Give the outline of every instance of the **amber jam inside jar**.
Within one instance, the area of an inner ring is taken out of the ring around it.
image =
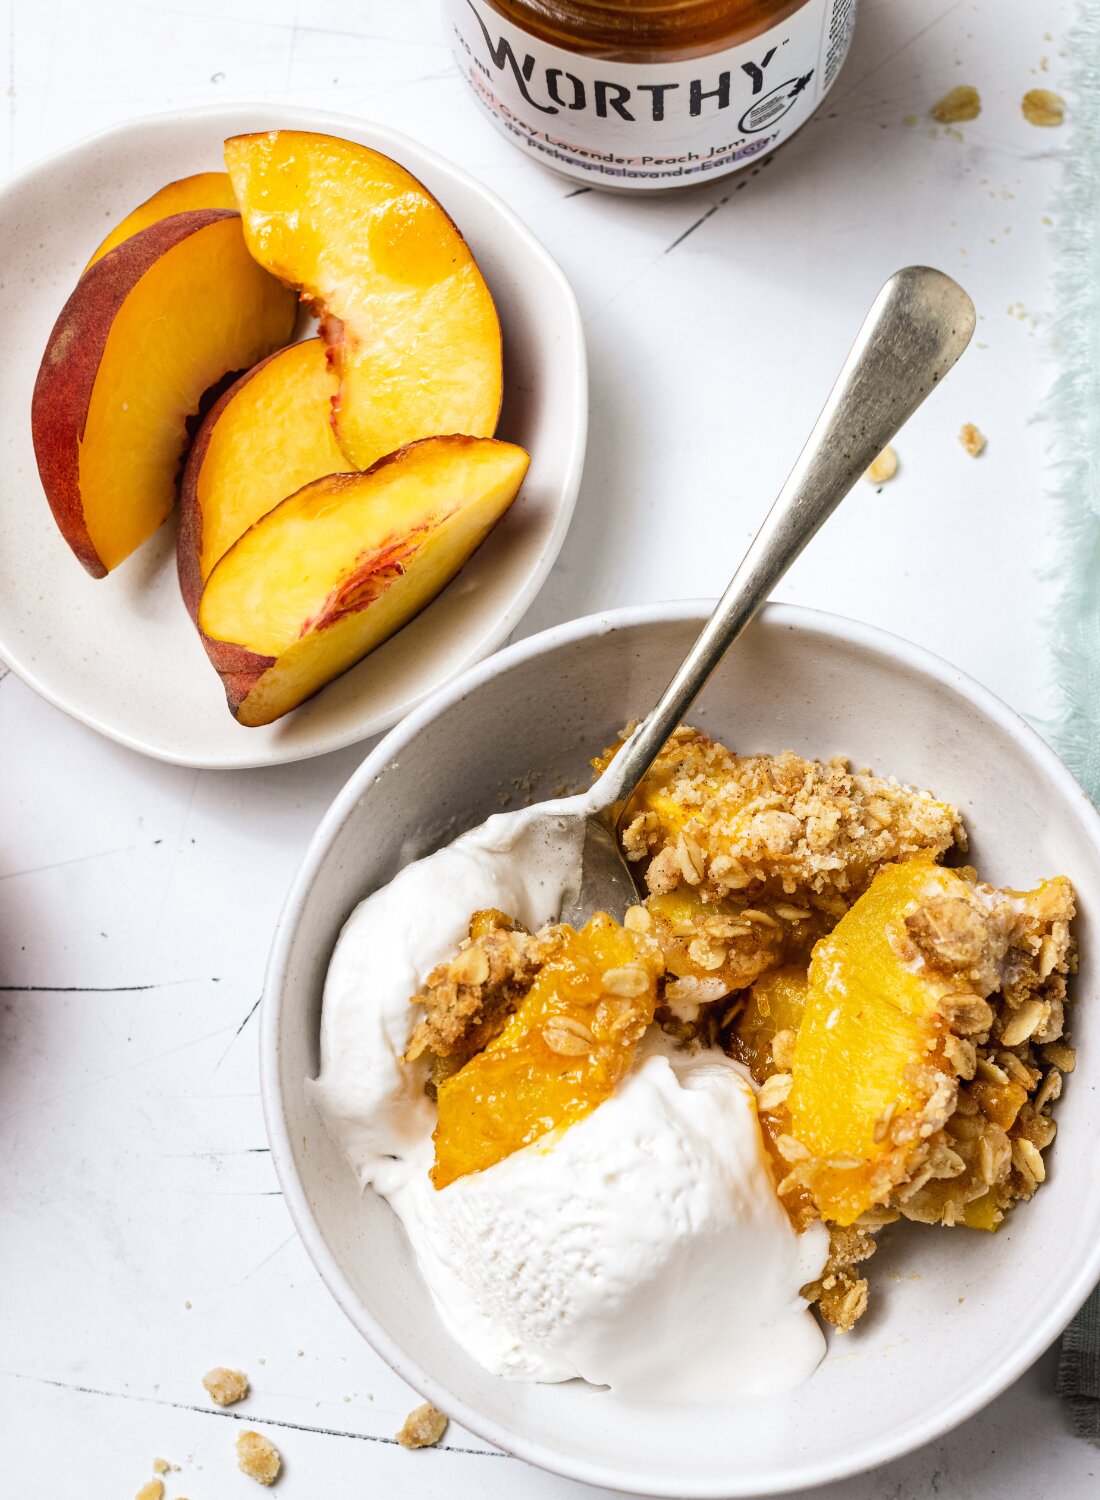
[[[492,10],[545,41],[585,55],[636,63],[667,63],[701,56],[751,39],[800,10],[807,0],[605,0],[490,0]]]
[[[846,55],[855,23],[857,0],[443,0],[457,61],[480,104],[515,143],[551,168],[590,185],[642,191],[685,186],[742,169],[786,140],[811,116],[834,81]]]

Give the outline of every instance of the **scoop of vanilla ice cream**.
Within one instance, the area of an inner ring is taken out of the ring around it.
[[[426,1175],[431,1153],[390,1199],[412,1240],[422,1270],[453,1337],[478,1361],[502,1375],[547,1381],[576,1377],[632,1395],[695,1402],[788,1389],[806,1379],[824,1354],[824,1337],[797,1291],[820,1273],[827,1253],[827,1234],[820,1225],[798,1236],[776,1197],[762,1145],[752,1086],[738,1066],[715,1051],[685,1053],[658,1031],[645,1042],[638,1064],[612,1097],[583,1120],[437,1192]]]
[[[824,1352],[823,1336],[797,1291],[825,1265],[828,1237],[820,1225],[797,1236],[774,1192],[748,1074],[718,1051],[683,1052],[659,1030],[650,1031],[631,1074],[588,1117],[438,1191],[429,1181],[436,1111],[424,1092],[425,1065],[401,1063],[416,1017],[410,1002],[433,967],[456,952],[474,909],[497,906],[535,930],[556,918],[577,877],[580,855],[575,825],[545,836],[523,811],[497,816],[436,854],[410,865],[358,907],[344,927],[327,975],[322,1016],[320,1077],[306,1086],[362,1184],[381,1191],[401,1218],[443,1321],[467,1352],[490,1370],[514,1378],[559,1382],[576,1376],[632,1394],[699,1402],[793,1388],[809,1376]]]

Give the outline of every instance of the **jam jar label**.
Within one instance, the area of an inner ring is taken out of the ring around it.
[[[857,0],[810,0],[783,22],[734,47],[682,62],[634,65],[583,56],[545,42],[509,22],[481,0],[444,0],[446,20],[458,64],[489,115],[515,142],[561,172],[586,183],[633,189],[667,189],[731,172],[784,141],[808,119],[831,86],[846,56],[856,16]]]

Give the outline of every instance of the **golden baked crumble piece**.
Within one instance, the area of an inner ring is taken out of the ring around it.
[[[885,871],[848,916],[815,949],[791,1069],[793,1084],[787,1103],[791,1133],[778,1144],[790,1167],[788,1185],[808,1189],[824,1218],[847,1225],[875,1206],[894,1207],[908,1217],[951,1223],[965,1219],[967,1206],[992,1193],[990,1212],[1032,1192],[1043,1166],[1033,1158],[1054,1134],[1023,1110],[1042,1079],[1029,1048],[1061,1039],[1064,1023],[1065,978],[1072,962],[1069,929],[1074,897],[1068,881],[1054,880],[1025,895],[995,890],[920,860]],[[949,1127],[966,1095],[959,1118],[979,1123]],[[1013,1151],[1013,1140],[1022,1134],[1027,1143]]]
[[[778,971],[755,984],[725,1044],[764,1082],[757,1101],[766,1140],[783,1166],[778,1189],[795,1223],[803,1222],[808,1205],[833,1228],[870,1234],[897,1218],[992,1230],[1015,1201],[1029,1198],[1046,1175],[1042,1153],[1055,1136],[1051,1110],[1074,1055],[1063,1039],[1067,977],[1074,969],[1072,885],[1058,877],[1025,894],[978,884],[972,871],[947,871],[924,857],[885,869],[829,936],[816,945],[806,979],[793,970]],[[837,1259],[813,1290],[827,1319],[848,1327],[865,1305],[865,1290]]]
[[[923,1162],[917,1159],[907,1182],[895,1190],[891,1200],[908,1219],[994,1230],[1014,1202],[1030,1198],[1047,1173],[1042,1154],[1057,1132],[1051,1109],[1061,1092],[1063,1075],[1074,1067],[1074,1050],[1064,1041],[1067,978],[1077,967],[1071,928],[1075,897],[1070,881],[1058,877],[1023,895],[974,885],[975,894],[991,904],[990,921],[1008,936],[999,959],[985,949],[985,962],[965,971],[970,992],[952,996],[946,1009],[951,1030],[942,1044],[944,1059],[959,1080],[955,1107],[942,1132],[929,1138]],[[962,952],[944,934],[941,921],[930,939],[926,915],[916,914],[906,925],[923,958],[933,952],[941,964]],[[933,1157],[951,1151],[950,1174],[930,1171]],[[977,997],[992,977],[992,962],[999,969],[984,1006]]]
[[[164,1485],[158,1477],[146,1482],[136,1494],[135,1500],[163,1500],[164,1494]]]
[[[869,1285],[866,1279],[855,1272],[855,1267],[873,1255],[877,1246],[869,1228],[862,1226],[843,1228],[831,1224],[829,1231],[829,1255],[820,1278],[801,1289],[801,1295],[812,1304],[817,1306],[824,1320],[841,1332],[849,1332],[868,1306]]]
[[[249,1379],[243,1372],[225,1367],[214,1367],[203,1376],[202,1382],[209,1396],[219,1405],[224,1407],[237,1403],[249,1394]]]
[[[432,1072],[435,1080],[454,1071],[491,1041],[501,1030],[529,989],[546,950],[546,941],[524,932],[504,913],[487,910],[473,913],[469,936],[452,959],[436,966],[428,975],[424,993],[413,996],[410,1002],[424,1006],[424,1014],[415,1029],[403,1059],[408,1063],[428,1053],[439,1066]]]
[[[777,755],[738,756],[699,731],[683,726],[674,732],[628,806],[622,845],[628,859],[641,865],[648,890],[658,896],[688,885],[705,901],[729,899],[752,908],[764,897],[795,912],[807,906],[837,920],[882,865],[927,852],[939,858],[953,847],[965,848],[965,835],[956,809],[895,780],[849,770],[843,758],[810,762],[789,750]],[[596,764],[606,764],[615,747]]]
[[[264,1486],[270,1486],[277,1480],[281,1467],[281,1458],[276,1448],[267,1437],[254,1430],[247,1430],[238,1437],[236,1445],[239,1470]]]
[[[449,1420],[445,1414],[429,1403],[424,1403],[409,1413],[403,1425],[396,1435],[397,1442],[403,1447],[411,1450],[435,1445],[441,1440],[449,1424]]]

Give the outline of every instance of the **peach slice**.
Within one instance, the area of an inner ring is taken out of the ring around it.
[[[209,411],[191,447],[182,479],[177,555],[181,591],[190,614],[196,619],[201,588],[218,560],[256,521],[304,485],[347,467],[329,421],[330,403],[338,386],[322,340],[314,338],[276,352],[244,375]]]
[[[276,506],[237,541],[214,567],[200,598],[198,621],[209,655],[223,679],[231,711],[243,725],[272,723],[377,647],[429,603],[462,566],[515,499],[530,461],[520,447],[490,439],[449,436],[422,440],[384,458],[363,474],[334,474],[308,485]]]
[[[557,947],[538,972],[530,989],[502,1031],[455,1073],[438,1084],[438,1124],[434,1133],[435,1163],[429,1175],[439,1190],[465,1174],[482,1170],[553,1131],[577,1123],[611,1095],[631,1067],[641,1038],[654,1017],[657,981],[664,967],[653,942],[616,924],[607,914],[598,911],[582,930],[562,926]]]
[[[322,317],[322,332],[332,340],[341,384],[334,412],[337,437],[350,465],[361,470],[405,444],[427,436],[456,433],[489,437],[496,429],[502,393],[501,336],[493,299],[463,238],[442,207],[413,176],[383,154],[341,139],[286,129],[228,139],[224,152],[252,254],[269,271],[296,287]]]
[[[180,462],[188,440],[188,421],[197,413],[203,394],[229,372],[252,366],[289,338],[296,315],[293,297],[248,255],[238,215],[222,209],[176,214],[132,235],[82,277],[57,320],[41,363],[32,398],[32,434],[42,483],[60,531],[92,576],[104,577],[160,526],[174,506]]]
[[[230,177],[225,172],[208,172],[193,175],[167,184],[127,215],[98,246],[85,267],[85,271],[120,243],[150,225],[181,212],[204,209],[237,209]]]

